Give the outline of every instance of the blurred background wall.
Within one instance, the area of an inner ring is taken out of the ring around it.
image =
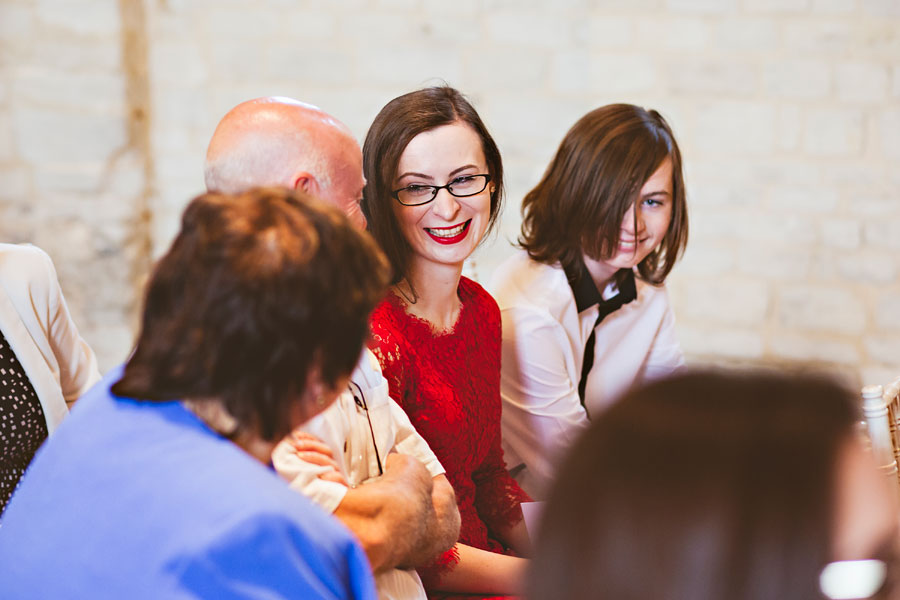
[[[106,369],[126,358],[134,334],[142,281],[177,229],[179,214],[188,199],[203,191],[202,164],[207,142],[220,116],[240,101],[264,95],[286,95],[314,103],[346,122],[361,141],[374,115],[391,98],[424,85],[447,82],[470,95],[497,140],[508,170],[508,201],[498,234],[481,249],[466,271],[483,282],[510,252],[520,224],[520,198],[538,179],[568,127],[587,110],[622,100],[658,109],[672,123],[685,157],[692,231],[687,254],[668,280],[682,341],[691,363],[823,366],[855,381],[883,381],[900,370],[900,0],[121,0],[2,0],[0,7],[0,240],[40,244],[53,257],[74,316]]]

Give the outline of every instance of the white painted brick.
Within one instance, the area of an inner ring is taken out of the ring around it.
[[[706,183],[692,180],[689,196],[689,206],[694,207],[704,207],[703,211],[709,208],[720,210],[727,209],[744,209],[760,206],[763,193],[761,186],[739,182],[717,183]]]
[[[643,56],[618,54],[614,55],[586,55],[580,52],[562,52],[555,56],[552,68],[552,79],[555,90],[562,92],[593,92],[612,95],[632,93],[651,89],[657,82],[658,76],[654,61]]]
[[[375,5],[376,10],[377,9],[412,11],[420,8],[422,3],[421,0],[376,0]]]
[[[636,40],[642,41],[647,40],[652,42],[654,48],[677,50],[702,50],[709,46],[712,34],[710,25],[707,20],[701,18],[668,16],[664,18],[644,18],[637,20],[637,31]]]
[[[266,44],[252,43],[244,44],[215,44],[208,48],[211,58],[210,78],[215,79],[240,79],[244,83],[262,78],[264,74],[269,56]],[[256,95],[267,95],[266,92],[261,91]]]
[[[14,92],[18,102],[29,105],[48,107],[58,107],[67,112],[84,110],[112,115],[123,113],[125,98],[125,80],[123,75],[111,72],[74,72],[70,70],[52,70],[37,68],[24,68],[16,70]]]
[[[156,85],[171,85],[196,86],[208,84],[209,78],[209,66],[202,52],[200,45],[195,40],[176,40],[172,41],[156,41],[149,47],[149,66],[153,74],[153,80]]]
[[[463,81],[466,88],[487,89],[498,87],[508,90],[518,89],[529,92],[543,87],[549,76],[550,66],[550,54],[541,50],[522,49],[516,50],[502,48],[483,56],[470,57],[465,66]]]
[[[802,187],[792,186],[778,186],[771,189],[768,205],[772,210],[779,212],[824,213],[833,211],[838,205],[839,195],[837,190],[832,187],[816,186],[806,186]]]
[[[670,62],[665,72],[669,88],[676,94],[699,94],[706,93],[739,96],[750,96],[757,88],[757,72],[754,65],[731,58],[726,60],[693,58],[690,60]]]
[[[27,207],[29,203],[29,196],[31,193],[31,183],[30,170],[24,167],[12,165],[6,166],[0,165],[0,207],[9,207],[19,203],[23,204]],[[2,225],[2,218],[0,218],[0,225]]]
[[[742,4],[745,10],[750,13],[774,13],[778,14],[789,13],[804,13],[808,11],[811,0],[743,0]]]
[[[799,148],[802,135],[802,112],[799,106],[795,105],[785,105],[778,108],[777,127],[777,144],[779,149],[786,151],[795,151]]]
[[[864,363],[860,371],[860,385],[855,387],[861,388],[864,385],[871,385],[875,384],[882,385],[886,385],[896,379],[900,374],[900,360],[896,360],[894,364],[890,365],[890,361],[879,361],[869,363]]]
[[[373,83],[394,85],[399,93],[412,90],[441,79],[451,83],[461,79],[462,66],[461,57],[457,54],[447,53],[443,48],[437,47],[425,49],[414,47],[405,47],[393,46],[389,48],[377,48],[357,56],[359,72],[364,74]]]
[[[238,8],[219,7],[215,10],[206,12],[203,19],[198,25],[210,40],[246,40],[250,38],[266,38],[278,27],[279,15],[276,11],[267,10],[264,3],[253,4],[253,10],[248,10],[249,6],[245,6]],[[241,42],[240,46],[246,50],[250,42],[245,43]]]
[[[717,24],[714,37],[716,47],[726,50],[756,53],[762,48],[770,48],[775,47],[779,40],[776,24],[771,20],[741,15],[740,17],[725,17]]]
[[[861,190],[852,194],[851,198],[847,204],[850,209],[861,216],[877,217],[886,216],[895,216],[900,210],[900,196],[895,195],[888,193],[877,193],[866,190]]]
[[[777,288],[777,312],[779,324],[788,329],[797,329],[815,332],[832,332],[842,334],[859,334],[864,332],[866,325],[866,312],[861,300],[845,287],[813,285],[794,285]]]
[[[882,248],[888,248],[893,250],[900,249],[900,220],[894,215],[888,218],[882,218],[866,222],[864,226],[864,239],[866,244]]]
[[[27,160],[38,162],[66,161],[75,158],[86,161],[102,160],[126,144],[127,136],[124,122],[115,116],[107,116],[83,114],[77,118],[54,111],[30,109],[24,109],[13,112],[13,128],[17,146],[23,157]]]
[[[860,41],[856,36],[855,26],[852,22],[832,20],[805,19],[786,23],[783,29],[783,41],[785,49],[789,55],[804,55],[820,59],[826,56],[843,58],[853,55]]]
[[[831,15],[845,15],[852,14],[857,8],[858,0],[813,0],[812,7],[815,13]]]
[[[784,240],[779,244],[774,243],[762,244],[742,244],[738,251],[738,257],[737,268],[741,274],[759,277],[766,280],[777,281],[788,281],[793,282],[806,280],[809,276],[812,262],[812,253],[808,244],[794,244],[789,240]]]
[[[780,60],[766,65],[764,72],[764,79],[767,92],[777,97],[804,99],[813,99],[825,97],[831,90],[831,75],[828,63],[820,60]]]
[[[767,284],[758,280],[742,280],[730,277],[711,280],[696,280],[682,291],[684,295],[679,307],[679,315],[683,315],[688,319],[706,323],[717,322],[725,324],[760,325],[765,319],[769,303],[769,293]]]
[[[43,165],[38,165],[34,171],[35,188],[38,193],[47,198],[48,205],[62,196],[81,193],[98,192],[104,179],[106,168],[106,163],[101,161],[87,162],[73,162],[78,160],[78,156],[71,156],[71,162]],[[97,214],[92,211],[83,214]],[[67,200],[60,203],[66,204]]]
[[[764,345],[763,336],[757,331],[727,327],[707,327],[684,323],[679,321],[676,325],[676,331],[680,342],[683,349],[688,355],[754,359],[762,358],[764,351]]]
[[[900,364],[900,339],[895,336],[877,334],[866,336],[864,342],[865,347],[868,358],[884,363]],[[895,377],[900,376],[900,371],[893,376]]]
[[[882,112],[878,121],[879,125],[880,147],[881,151],[885,157],[893,159],[900,159],[900,109],[892,109]]]
[[[892,96],[896,98],[900,98],[900,65],[898,65],[893,67],[893,75]]]
[[[863,12],[868,15],[880,17],[884,16],[891,17],[900,17],[900,4],[895,0],[861,0]]]
[[[12,127],[9,111],[0,111],[0,164],[7,161],[12,162],[16,156]]]
[[[332,41],[337,39],[339,20],[336,15],[321,11],[314,11],[290,8],[279,13],[277,27],[278,39],[295,38],[300,44],[304,40],[318,40]],[[339,19],[342,23],[344,18]]]
[[[121,22],[117,3],[111,2],[99,2],[92,0],[69,0],[65,2],[60,2],[53,0],[34,0],[37,18],[42,22],[56,28],[82,35],[117,36],[121,29]]]
[[[733,273],[735,262],[733,249],[723,244],[705,243],[701,240],[692,239],[685,253],[677,267],[677,272],[686,276],[707,276],[722,275]]]
[[[810,154],[816,156],[852,156],[859,155],[862,151],[864,125],[863,114],[860,110],[854,109],[828,108],[810,110],[805,117],[804,140],[804,149]]]
[[[884,100],[887,94],[889,79],[889,71],[882,65],[873,63],[855,62],[844,62],[837,64],[835,71],[838,99],[842,101],[865,104],[874,104]]]
[[[42,37],[41,42],[33,47],[33,63],[52,70],[72,70],[83,71],[88,69],[100,71],[117,71],[121,65],[121,45],[118,40],[81,39],[77,40],[57,39]]]
[[[266,75],[276,80],[282,80],[302,82],[314,82],[318,85],[341,86],[354,79],[356,72],[356,61],[352,54],[339,48],[319,47],[302,48],[295,44],[278,44],[272,48],[266,64]]]
[[[878,297],[875,312],[875,322],[878,327],[900,330],[900,290],[896,286],[892,288],[883,288]]]
[[[699,103],[695,131],[695,143],[701,151],[713,153],[718,156],[740,156],[761,154],[771,152],[775,144],[776,111],[772,104],[734,101],[733,102]]]
[[[829,263],[835,267],[837,275],[844,281],[877,284],[893,283],[897,275],[897,261],[892,254],[877,249],[862,249],[854,251],[843,252],[839,254]]]
[[[579,26],[577,22],[564,19],[553,11],[532,11],[526,12],[518,11],[502,12],[488,15],[485,20],[486,33],[490,39],[501,44],[521,45],[531,47],[542,47],[550,49],[557,49],[567,47],[572,40],[584,36],[579,34]]]
[[[666,0],[666,7],[673,11],[676,12],[707,14],[718,14],[735,12],[736,4],[736,0]]]
[[[635,25],[633,18],[605,14],[601,16],[592,16],[587,19],[587,23],[582,35],[584,41],[590,48],[611,48],[626,47],[633,43],[635,38]]]
[[[484,11],[482,0],[459,0],[449,3],[444,0],[425,0],[425,9],[427,13],[451,18],[455,16],[463,15],[469,17],[481,15]]]
[[[28,39],[34,37],[35,23],[36,23],[34,5],[33,3],[24,3],[2,2],[0,5],[0,40],[7,42],[14,39]]]
[[[862,239],[862,228],[861,224],[858,220],[850,218],[831,218],[821,221],[821,234],[820,238],[824,246],[828,247],[844,249],[854,249],[859,247]]]
[[[853,365],[860,361],[860,352],[854,344],[844,341],[813,336],[805,336],[787,333],[779,333],[774,335],[770,345],[775,356],[804,362],[813,361]]]
[[[631,0],[626,3],[619,0],[592,0],[591,5],[596,12],[609,13],[617,13],[626,12],[640,14],[645,14],[649,11],[660,10],[664,10],[665,0]]]

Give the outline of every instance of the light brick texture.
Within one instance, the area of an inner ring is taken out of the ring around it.
[[[681,142],[692,222],[688,252],[668,280],[681,338],[692,364],[820,365],[855,382],[900,374],[900,121],[900,4],[895,0],[572,0],[557,2],[533,0],[261,0],[119,0],[4,0],[0,5],[0,240],[37,242],[53,256],[76,318],[107,369],[128,356],[140,294],[152,257],[166,250],[186,201],[203,190],[202,167],[206,144],[220,116],[240,101],[264,95],[288,95],[316,104],[345,121],[361,141],[375,113],[391,98],[421,86],[447,81],[471,96],[503,151],[509,200],[495,236],[479,250],[465,272],[484,281],[510,252],[520,224],[520,198],[536,183],[566,130],[586,111],[608,102],[631,102],[658,109],[668,118]]]

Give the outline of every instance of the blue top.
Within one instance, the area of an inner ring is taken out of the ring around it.
[[[0,598],[267,598],[377,598],[366,554],[343,526],[238,447],[215,433],[177,401],[157,403],[114,397],[108,389],[122,374],[117,368],[78,402],[73,412],[37,454],[0,523]]]

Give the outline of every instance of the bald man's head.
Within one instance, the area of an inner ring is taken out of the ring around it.
[[[287,98],[271,97],[243,102],[228,112],[218,125],[208,147],[205,165],[205,182],[208,190],[229,193],[238,193],[255,186],[279,186],[302,190],[337,206],[358,226],[365,227],[365,220],[359,208],[364,183],[361,154],[358,144],[346,126],[317,107]]]

